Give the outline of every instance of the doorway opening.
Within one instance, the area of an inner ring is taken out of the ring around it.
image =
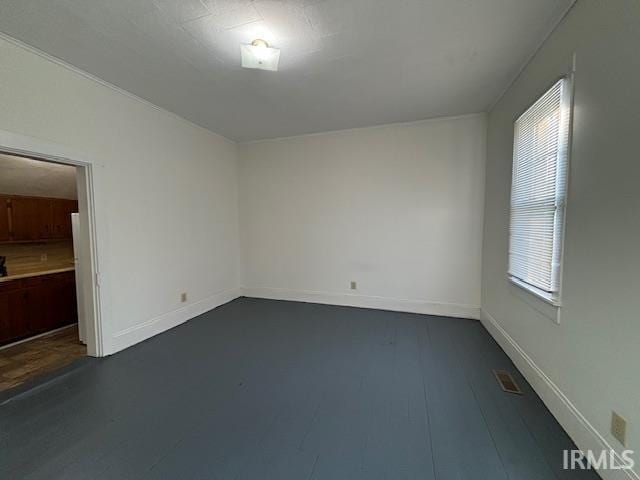
[[[96,324],[91,234],[91,187],[89,166],[8,153],[0,154],[0,393],[37,380],[77,361],[86,355],[99,356],[99,345]]]

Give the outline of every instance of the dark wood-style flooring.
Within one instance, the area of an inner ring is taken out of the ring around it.
[[[86,346],[81,343],[78,338],[78,330],[77,325],[12,346],[0,350],[0,392],[20,385],[27,381],[55,371],[86,355]]]
[[[562,470],[562,449],[576,448],[499,347],[477,321],[343,307],[241,298],[143,343],[81,369],[0,406],[0,479],[198,479],[315,480],[326,479],[515,480],[596,479],[592,472]],[[502,392],[491,370],[497,368],[512,371],[524,392],[523,397]]]

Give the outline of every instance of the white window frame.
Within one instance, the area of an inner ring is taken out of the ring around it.
[[[514,134],[512,168],[512,186],[510,200],[509,245],[508,260],[508,277],[511,283],[525,290],[536,297],[556,307],[561,307],[562,278],[566,215],[566,201],[568,190],[569,163],[572,127],[573,93],[573,88],[572,74],[561,77],[552,83],[514,122]],[[518,153],[518,139],[517,135],[518,123],[542,98],[560,82],[562,82],[560,104],[561,114],[559,138],[564,140],[558,146],[558,162],[562,162],[559,168],[563,168],[564,172],[556,184],[556,191],[561,193],[556,198],[556,219],[553,230],[554,242],[553,250],[558,252],[554,255],[555,267],[552,266],[552,276],[557,287],[554,291],[547,291],[512,274],[511,258],[512,238],[511,211],[513,207],[514,199],[513,187],[516,181],[517,172],[515,167]]]

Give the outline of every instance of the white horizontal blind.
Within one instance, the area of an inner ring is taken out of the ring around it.
[[[567,176],[568,136],[570,110],[567,79],[561,79],[543,95],[515,122],[512,189],[511,196],[509,263],[509,274],[519,280],[550,294],[558,294],[559,288]]]

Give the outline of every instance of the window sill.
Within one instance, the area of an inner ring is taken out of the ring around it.
[[[528,293],[534,296],[538,299],[548,304],[558,308],[562,306],[559,298],[554,295],[536,288],[514,277],[509,276],[509,281],[514,285],[524,290]]]

